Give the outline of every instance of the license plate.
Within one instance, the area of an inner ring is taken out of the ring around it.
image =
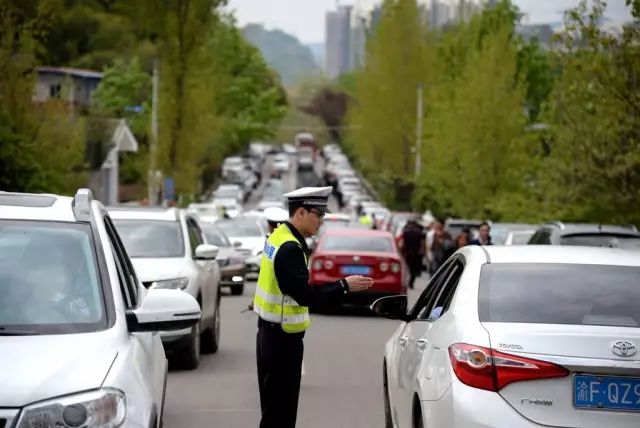
[[[341,269],[342,274],[349,275],[366,275],[370,274],[370,267],[366,266],[343,266]]]
[[[574,379],[574,404],[575,408],[596,409],[622,410],[629,411],[640,411],[640,378],[613,377],[605,376],[583,375],[577,375]]]

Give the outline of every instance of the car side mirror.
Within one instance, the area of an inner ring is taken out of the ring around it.
[[[219,250],[218,246],[206,244],[202,244],[196,247],[195,254],[195,258],[198,260],[213,260],[217,257]]]
[[[180,290],[168,289],[157,289],[153,288],[148,290],[139,308],[133,310],[127,311],[126,316],[128,328],[130,332],[150,332],[161,331],[180,330],[191,327],[199,321],[201,316],[201,312],[200,305],[191,295]]]
[[[242,245],[242,243],[238,241],[234,241],[236,242],[233,242],[233,247],[236,248],[240,248]]]
[[[405,321],[408,319],[407,312],[407,295],[398,295],[396,296],[389,296],[378,299],[369,307],[377,316],[390,319],[397,319]]]

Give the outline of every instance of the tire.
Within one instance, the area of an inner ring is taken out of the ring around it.
[[[244,281],[241,285],[237,286],[232,286],[231,289],[231,294],[234,296],[238,296],[243,294],[244,290]]]
[[[201,351],[205,354],[212,354],[217,352],[219,348],[220,334],[221,329],[220,328],[220,299],[218,298],[214,314],[213,321],[213,326],[209,329],[205,330],[202,334]]]
[[[414,405],[413,414],[414,414],[413,421],[413,427],[416,428],[424,428],[424,426],[421,411],[419,402],[414,401]]]
[[[200,330],[200,323],[196,323],[192,328],[190,344],[182,350],[178,357],[180,365],[183,369],[190,370],[195,370],[199,366],[200,358],[201,345]]]
[[[386,364],[383,367],[383,398],[384,402],[385,428],[393,428],[393,422],[390,404],[388,389],[388,379],[387,375]]]

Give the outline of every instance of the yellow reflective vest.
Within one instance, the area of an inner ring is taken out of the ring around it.
[[[361,215],[358,220],[360,224],[369,226],[373,224],[373,221],[371,217],[370,216],[365,214],[366,215]]]
[[[279,248],[286,242],[294,242],[299,245],[298,241],[286,224],[282,224],[267,238],[262,255],[259,275],[254,298],[254,311],[264,320],[274,323],[281,324],[283,330],[288,333],[298,333],[303,332],[310,326],[310,320],[308,307],[299,305],[293,298],[281,292],[275,273],[274,260]],[[307,258],[305,253],[305,262]]]

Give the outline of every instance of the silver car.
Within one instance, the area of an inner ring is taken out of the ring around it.
[[[201,351],[205,353],[214,353],[218,350],[220,338],[220,268],[215,260],[218,253],[218,247],[207,244],[196,217],[176,208],[125,208],[109,208],[112,218],[128,252],[137,273],[146,288],[179,289],[196,298],[202,309],[202,320],[191,328],[179,331],[161,332],[162,340],[171,359],[186,369],[196,369],[199,364]]]
[[[168,366],[160,338],[153,331],[188,328],[200,319],[198,303],[188,294],[170,290],[146,290],[139,281],[112,222],[104,208],[86,189],[81,189],[74,198],[51,195],[0,193],[0,350],[0,428],[56,427],[161,427]]]
[[[403,320],[385,347],[383,369],[386,427],[506,428],[565,427],[598,428],[605,427],[628,428],[640,426],[640,260],[636,252],[615,249],[551,246],[489,247],[469,246],[458,251],[434,276],[412,309],[407,312],[402,299],[394,297],[379,300],[372,306],[376,313]]]

